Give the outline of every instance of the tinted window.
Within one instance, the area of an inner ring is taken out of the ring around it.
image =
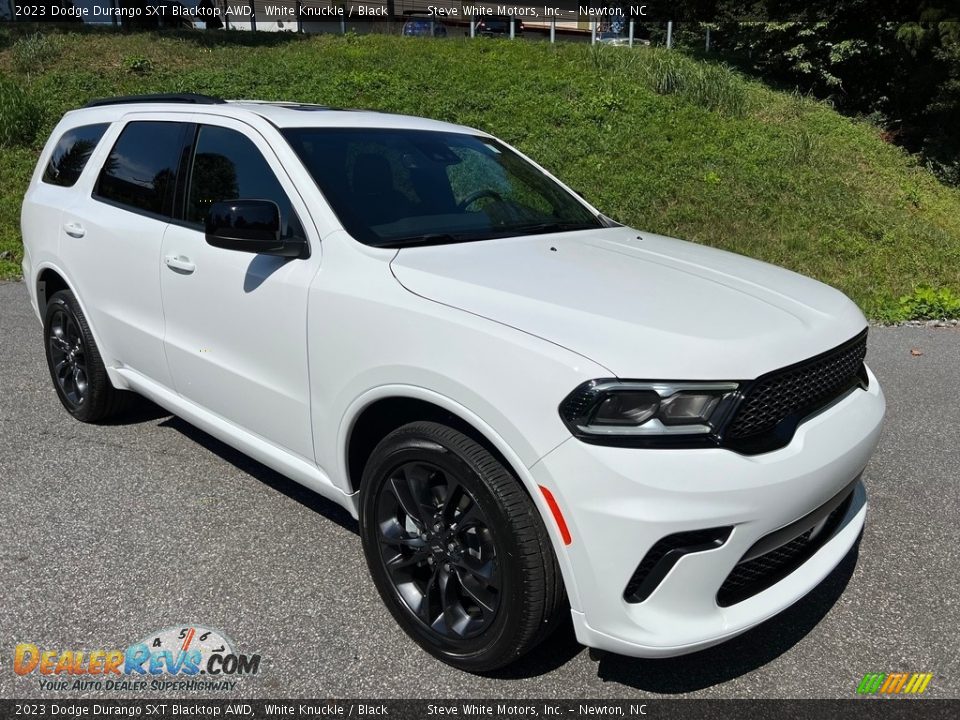
[[[302,128],[283,131],[352,237],[370,245],[393,246],[397,244],[454,242],[595,228],[603,226],[600,220],[576,198],[534,166],[495,140],[467,134],[415,130],[381,129]]]
[[[262,199],[274,201],[280,209],[282,237],[304,236],[288,197],[265,159],[252,141],[237,131],[216,126],[201,126],[199,130],[187,198],[185,218],[189,223],[202,226],[212,203],[231,199]]]
[[[169,216],[176,184],[176,175],[185,127],[184,123],[168,122],[139,121],[130,123],[124,128],[101,170],[96,193],[100,197],[138,210]]]
[[[47,183],[68,187],[74,185],[82,172],[89,158],[105,131],[109,127],[109,123],[103,123],[78,127],[68,131],[61,137],[54,149],[43,175],[42,180]]]

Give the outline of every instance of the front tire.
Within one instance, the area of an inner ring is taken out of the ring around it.
[[[47,303],[44,316],[44,337],[47,363],[57,395],[66,410],[78,420],[89,423],[102,421],[119,412],[126,407],[132,393],[116,390],[112,385],[84,314],[72,291],[63,290],[55,293]]]
[[[554,629],[566,604],[562,581],[550,541],[537,509],[515,477],[487,450],[457,430],[432,422],[414,422],[393,431],[376,446],[364,470],[361,489],[361,535],[367,562],[381,598],[405,632],[432,655],[451,665],[472,672],[490,671],[506,666],[536,646]]]

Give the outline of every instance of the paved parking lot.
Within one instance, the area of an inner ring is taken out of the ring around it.
[[[36,677],[18,678],[12,670],[13,647],[21,642],[72,650],[123,647],[159,629],[195,622],[225,631],[241,651],[263,655],[260,674],[240,681],[234,694],[249,697],[541,697],[851,697],[864,672],[933,672],[928,697],[960,697],[960,347],[958,329],[873,328],[868,359],[887,393],[888,416],[880,449],[864,475],[871,501],[867,529],[859,545],[827,580],[793,608],[732,642],[683,658],[649,661],[592,653],[574,643],[570,629],[559,632],[541,652],[499,677],[475,677],[444,666],[419,650],[393,623],[367,576],[354,521],[345,512],[146,402],[134,415],[106,427],[75,423],[59,406],[45,366],[39,329],[21,283],[0,283],[0,529],[0,698],[52,696],[39,690]]]

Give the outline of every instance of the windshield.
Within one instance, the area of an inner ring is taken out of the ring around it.
[[[566,190],[524,159],[494,140],[466,134],[392,129],[298,128],[282,131],[311,174],[347,231],[357,240],[370,245],[386,247],[461,242],[502,237],[603,227],[602,221]]]

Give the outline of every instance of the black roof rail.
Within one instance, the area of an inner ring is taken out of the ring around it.
[[[222,104],[227,102],[221,98],[193,93],[172,93],[162,94],[149,94],[111,97],[93,100],[87,103],[82,107],[87,108],[124,104],[145,103],[174,103],[197,104]]]

